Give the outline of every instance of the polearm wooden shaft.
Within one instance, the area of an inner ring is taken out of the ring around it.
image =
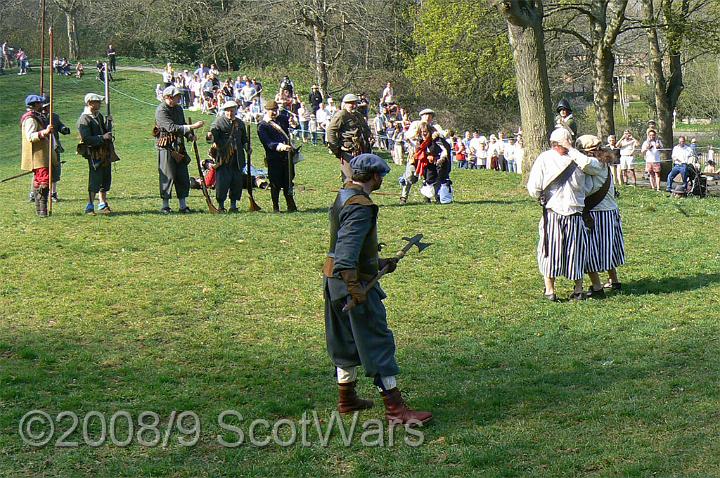
[[[40,0],[41,16],[41,25],[40,32],[41,30],[40,60],[40,95],[44,95],[44,76],[45,54],[45,22],[46,4],[45,0]]]
[[[48,166],[49,171],[48,212],[48,216],[52,216],[52,207],[53,203],[52,198],[53,174],[54,135],[54,131],[50,136],[49,167]],[[52,125],[53,114],[54,110],[54,75],[51,71],[49,78],[49,124]],[[52,27],[49,30],[49,54],[52,58],[54,44],[53,39],[53,32]]]

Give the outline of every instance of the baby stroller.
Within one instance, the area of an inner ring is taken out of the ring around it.
[[[688,196],[696,196],[702,198],[707,197],[707,178],[701,174],[699,168],[692,164],[688,164]]]
[[[693,196],[703,198],[707,196],[707,178],[699,173],[699,169],[694,164],[690,163],[687,166],[688,183],[687,190],[683,190],[682,182],[672,189],[673,196],[682,197],[689,197]]]

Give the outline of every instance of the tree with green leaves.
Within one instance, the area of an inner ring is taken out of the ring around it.
[[[593,103],[595,108],[597,135],[602,138],[615,133],[613,80],[615,64],[614,46],[617,39],[622,31],[628,0],[555,0],[545,4],[545,31],[568,35],[589,52],[593,89]]]
[[[495,9],[469,0],[425,0],[417,10],[412,38],[417,52],[409,62],[405,72],[419,92],[433,92],[429,96],[437,100],[426,106],[452,108],[454,117],[461,118],[463,124],[488,130],[500,127],[516,110],[517,99],[512,54],[506,32],[505,22]]]

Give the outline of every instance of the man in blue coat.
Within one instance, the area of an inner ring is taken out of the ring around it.
[[[265,104],[265,114],[262,121],[258,125],[258,136],[265,150],[267,166],[274,212],[279,212],[279,194],[282,189],[287,205],[287,212],[296,212],[297,208],[293,195],[293,181],[295,173],[291,157],[293,150],[289,134],[289,116],[286,109],[279,113],[278,103],[272,100]]]
[[[329,355],[336,369],[339,392],[338,410],[342,413],[350,413],[372,407],[374,402],[359,398],[356,393],[357,366],[362,364],[367,377],[372,377],[382,396],[386,410],[386,419],[392,424],[403,424],[409,426],[424,424],[433,418],[430,412],[415,411],[407,407],[397,386],[395,376],[400,372],[395,357],[395,343],[392,331],[388,328],[386,310],[382,301],[387,297],[378,283],[368,290],[367,284],[384,267],[389,272],[396,270],[397,258],[380,259],[377,226],[378,208],[369,196],[382,185],[383,177],[391,170],[386,162],[375,154],[364,153],[350,160],[352,175],[340,190],[330,212],[330,247],[324,267],[324,285],[326,340]],[[344,308],[351,298],[356,305],[348,310]]]

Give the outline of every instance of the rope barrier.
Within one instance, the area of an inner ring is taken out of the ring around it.
[[[134,100],[134,101],[147,105],[155,107],[157,107],[157,103],[150,103],[123,92],[111,86],[109,86],[110,89],[115,92]]]

